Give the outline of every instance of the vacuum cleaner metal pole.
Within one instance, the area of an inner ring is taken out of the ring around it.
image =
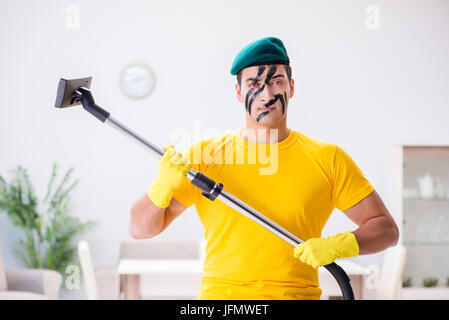
[[[122,124],[111,116],[107,111],[96,105],[91,93],[85,86],[90,86],[91,77],[88,78],[76,79],[71,80],[61,79],[58,88],[58,92],[55,107],[60,108],[64,108],[82,104],[84,109],[101,121],[108,124],[123,134],[144,147],[158,157],[164,156],[165,151],[145,139]],[[197,187],[203,191],[202,195],[212,201],[218,199],[227,205],[241,213],[294,246],[298,245],[302,240],[276,224],[260,213],[239,199],[223,189],[223,185],[212,180],[203,174],[192,169],[187,173],[187,178]],[[335,263],[323,266],[334,276],[339,285],[345,300],[353,300],[354,296],[349,278],[343,269]]]
[[[278,225],[271,221],[260,213],[236,197],[224,190],[221,191],[217,198],[232,208],[238,211],[277,235],[294,246],[302,242],[300,239]],[[109,116],[105,122],[126,136],[137,142],[157,156],[161,157],[166,152],[140,136],[111,116]],[[197,172],[191,168],[187,174],[187,178],[191,181],[194,179],[197,173]]]

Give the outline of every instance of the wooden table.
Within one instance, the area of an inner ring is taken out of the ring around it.
[[[121,276],[124,294],[124,299],[140,299],[140,283],[142,275],[147,275],[177,277],[181,276],[201,278],[203,265],[201,260],[171,259],[123,259],[119,261],[117,269],[118,273]],[[348,259],[340,259],[336,263],[343,268],[350,278],[354,293],[356,299],[363,299],[363,286],[365,277],[371,272],[368,269]],[[319,272],[320,286],[323,291],[323,297],[336,296],[341,296],[341,291],[334,277],[324,268],[319,268]]]

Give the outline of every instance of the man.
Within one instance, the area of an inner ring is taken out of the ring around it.
[[[237,76],[236,93],[239,102],[243,104],[246,117],[246,128],[224,136],[197,142],[183,155],[175,151],[172,146],[163,149],[167,152],[159,160],[159,174],[144,196],[135,203],[131,211],[130,234],[137,239],[155,237],[189,206],[195,205],[200,219],[204,227],[207,244],[201,287],[198,299],[319,299],[321,294],[318,282],[318,267],[331,263],[336,259],[378,252],[396,244],[398,239],[398,229],[393,219],[377,193],[348,154],[337,145],[314,139],[286,126],[288,104],[294,93],[294,81],[291,77],[290,61],[282,41],[272,36],[248,44],[236,57],[230,73]],[[209,201],[185,176],[190,168],[203,173],[217,182],[223,183],[225,189],[282,227],[306,242],[294,247],[248,218],[218,201]],[[352,232],[347,231],[321,239],[321,231],[335,207],[359,226]],[[267,164],[266,151],[269,155],[271,170],[265,171]]]

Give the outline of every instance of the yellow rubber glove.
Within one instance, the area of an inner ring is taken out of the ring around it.
[[[183,181],[191,167],[191,165],[186,157],[179,153],[177,153],[173,146],[170,146],[162,148],[166,151],[162,157],[158,159],[159,174],[150,186],[147,193],[152,202],[159,207],[164,208],[168,207],[174,192],[180,185]]]
[[[294,254],[295,258],[299,258],[302,262],[314,268],[332,263],[336,259],[340,258],[353,257],[359,255],[359,247],[355,236],[352,232],[346,231],[348,232],[341,233],[325,238],[312,238],[298,245],[294,249]]]

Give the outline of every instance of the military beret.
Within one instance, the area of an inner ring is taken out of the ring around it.
[[[283,42],[279,39],[275,37],[266,37],[259,40],[252,42],[247,45],[238,53],[233,62],[231,69],[231,74],[235,75],[243,69],[247,67],[268,64],[289,64],[289,58]]]

